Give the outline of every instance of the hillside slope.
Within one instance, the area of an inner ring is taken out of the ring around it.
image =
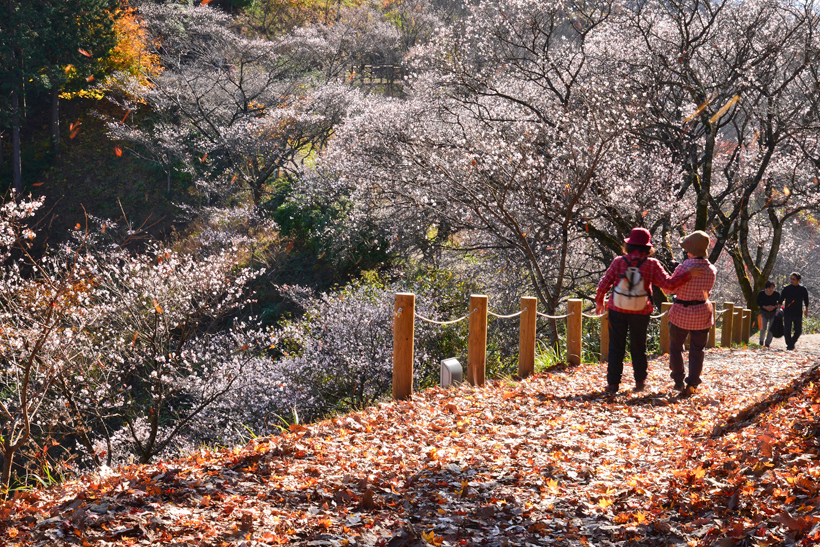
[[[414,395],[410,402],[387,402],[362,412],[307,426],[294,426],[280,437],[257,439],[244,447],[198,455],[172,462],[118,470],[105,477],[88,477],[45,491],[20,494],[0,507],[0,540],[9,545],[329,545],[629,545],[815,545],[820,539],[820,474],[816,415],[820,405],[820,371],[812,355],[789,352],[715,349],[708,352],[702,387],[694,397],[680,400],[670,389],[666,358],[651,361],[647,392],[602,397],[604,365],[584,365],[518,382],[493,382],[481,388],[434,389]]]

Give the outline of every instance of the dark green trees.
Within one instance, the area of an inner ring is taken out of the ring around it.
[[[58,150],[60,141],[59,124],[59,98],[61,92],[87,85],[100,75],[104,61],[116,43],[114,23],[123,4],[122,0],[3,0],[0,13],[0,127],[9,128],[12,138],[12,186],[17,192],[22,191],[22,179],[20,155],[20,131],[30,106],[45,100],[51,103],[51,139],[54,150]]]

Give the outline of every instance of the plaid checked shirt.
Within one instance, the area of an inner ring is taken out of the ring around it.
[[[639,269],[646,291],[649,295],[646,306],[641,310],[626,310],[614,306],[611,297],[608,302],[608,309],[629,314],[651,314],[654,308],[651,299],[653,284],[666,292],[670,292],[690,279],[691,275],[687,269],[670,277],[659,261],[653,258],[647,258]],[[612,287],[618,283],[621,277],[626,271],[629,264],[636,260],[640,260],[644,255],[636,251],[625,256],[627,260],[620,256],[614,260],[599,283],[596,296],[596,304],[602,304],[605,297]]]
[[[686,260],[676,268],[674,275],[684,271],[688,273],[695,269],[700,270],[700,277],[690,277],[689,281],[679,287],[675,292],[678,300],[706,300],[706,303],[686,307],[680,304],[674,304],[669,313],[669,321],[681,329],[690,330],[702,330],[710,328],[714,322],[713,307],[709,299],[716,277],[716,269],[706,258],[692,258]]]

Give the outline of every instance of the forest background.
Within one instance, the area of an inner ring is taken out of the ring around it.
[[[0,444],[3,488],[56,480],[79,469],[173,456],[206,445],[226,445],[373,403],[390,395],[393,293],[416,292],[419,314],[441,320],[465,315],[470,293],[488,294],[493,311],[517,310],[520,296],[535,295],[541,311],[558,315],[569,298],[583,298],[591,308],[597,281],[634,225],[650,229],[659,259],[670,269],[681,256],[679,239],[694,228],[708,231],[715,242],[709,258],[720,271],[713,300],[742,302],[756,314],[755,297],[769,278],[783,287],[791,270],[802,272],[816,310],[820,256],[815,247],[819,193],[820,14],[815,3],[775,0],[638,2],[388,0],[383,2],[71,0],[4,0],[0,9],[0,176],[7,191],[0,229],[4,261],[0,302]],[[415,372],[418,389],[437,383],[439,359],[466,355],[465,323],[442,328],[418,324]],[[509,322],[490,320],[488,375],[514,374],[518,338]],[[561,361],[562,322],[539,325],[541,366]],[[585,360],[597,360],[595,327],[588,327]]]

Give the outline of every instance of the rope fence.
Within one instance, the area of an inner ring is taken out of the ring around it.
[[[470,317],[474,313],[479,310],[473,309],[472,311],[465,315],[457,319],[449,321],[438,321],[426,318],[416,313],[414,314],[416,318],[428,323],[445,326],[458,323]]]
[[[536,312],[539,317],[550,319],[561,319],[568,318],[574,314],[574,313],[575,312],[562,315],[552,316],[540,312]]]
[[[594,319],[598,319],[606,316],[607,314],[608,313],[604,313],[602,314],[597,315],[589,314],[582,314],[582,317],[587,318]]]
[[[437,321],[415,313],[415,295],[411,293],[396,293],[394,311],[393,394],[394,399],[405,399],[412,394],[415,319],[432,324],[443,326],[450,325],[469,319],[469,330],[467,344],[467,380],[470,384],[480,386],[485,380],[488,316],[504,319],[520,318],[519,339],[519,377],[524,378],[534,373],[537,325],[537,318],[566,319],[566,349],[567,361],[571,364],[580,364],[582,355],[583,319],[600,320],[600,361],[606,362],[609,351],[609,331],[608,312],[597,315],[583,313],[582,299],[568,299],[566,314],[553,316],[538,312],[536,297],[521,297],[521,311],[505,315],[498,314],[489,310],[487,295],[471,295],[469,306],[470,312],[462,317],[448,321]],[[725,302],[721,311],[713,310],[714,321],[709,334],[707,347],[716,347],[716,320],[721,319],[721,346],[730,347],[734,344],[748,345],[751,325],[751,310],[745,309],[730,302]],[[650,315],[650,319],[660,319],[660,349],[662,354],[669,352],[669,312],[674,303],[664,302],[659,315]]]
[[[501,319],[507,319],[517,317],[523,314],[527,309],[527,308],[515,313],[507,315],[500,315],[488,310],[488,314],[494,317]]]

